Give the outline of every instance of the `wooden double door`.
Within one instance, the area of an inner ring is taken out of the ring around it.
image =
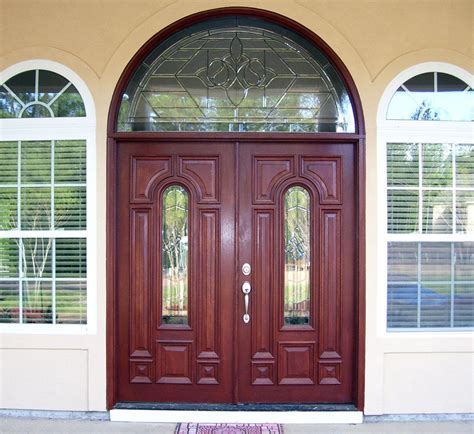
[[[355,145],[348,143],[239,143],[233,141],[179,143],[121,142],[117,143],[116,234],[117,245],[116,264],[116,398],[122,402],[242,403],[351,403],[355,401],[354,392],[356,352],[356,282]]]

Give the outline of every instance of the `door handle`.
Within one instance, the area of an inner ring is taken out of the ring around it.
[[[243,316],[243,321],[246,325],[250,320],[250,316],[248,312],[249,302],[249,295],[251,291],[251,287],[250,282],[246,281],[242,284],[242,291],[244,295],[245,312]]]

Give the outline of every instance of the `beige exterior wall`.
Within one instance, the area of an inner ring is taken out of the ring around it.
[[[191,13],[223,6],[247,6],[270,10],[291,18],[315,32],[337,53],[350,71],[361,96],[367,132],[367,263],[366,414],[452,412],[473,412],[473,359],[472,334],[412,335],[387,335],[379,324],[385,314],[378,307],[386,289],[377,285],[378,230],[377,209],[377,107],[385,88],[398,73],[418,63],[430,61],[446,62],[473,73],[473,6],[471,0],[242,0],[233,2],[226,0],[87,0],[74,2],[63,0],[0,0],[0,71],[23,60],[44,59],[59,62],[76,72],[88,87],[94,99],[97,117],[96,153],[97,175],[96,195],[97,203],[97,295],[97,333],[84,335],[0,334],[0,408],[79,410],[106,410],[106,380],[105,207],[106,139],[107,115],[114,87],[128,62],[143,44],[163,27]]]

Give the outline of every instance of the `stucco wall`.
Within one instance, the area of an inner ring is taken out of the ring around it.
[[[97,334],[82,335],[0,334],[0,407],[84,410],[104,410],[106,405],[105,304],[105,215],[106,125],[108,109],[115,84],[129,60],[148,39],[165,26],[189,14],[211,8],[230,6],[247,6],[270,10],[292,18],[315,32],[337,53],[352,74],[362,100],[367,132],[367,261],[366,414],[473,411],[472,344],[467,334],[442,335],[388,336],[379,325],[384,313],[378,309],[380,298],[385,296],[385,289],[377,286],[378,225],[377,216],[377,151],[376,120],[378,104],[385,88],[399,72],[420,62],[439,61],[456,65],[473,73],[473,8],[471,0],[345,0],[262,0],[258,1],[198,0],[165,1],[161,0],[88,0],[72,2],[65,0],[0,0],[0,70],[28,59],[48,59],[62,63],[77,73],[90,89],[96,106],[97,120],[96,152],[97,174],[96,196],[97,200],[97,292]]]

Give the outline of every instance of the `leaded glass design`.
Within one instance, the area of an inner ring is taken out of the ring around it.
[[[65,78],[60,75],[50,71],[42,70],[29,70],[16,75],[0,85],[0,118],[39,118],[72,117],[82,117],[86,116],[84,104],[81,96],[75,86]]]
[[[284,196],[284,252],[285,256],[284,267],[284,321],[286,325],[302,325],[309,324],[310,318],[310,263],[311,259],[310,236],[310,197],[308,191],[300,186],[293,186],[287,190]]]
[[[431,72],[418,75],[407,80],[394,94],[388,108],[387,119],[394,120],[454,121],[474,121],[474,89],[458,78],[448,74],[437,72]]]
[[[353,132],[355,127],[351,103],[347,92],[337,72],[325,56],[297,35],[279,26],[250,19],[236,17],[226,20],[212,21],[192,27],[175,35],[154,50],[137,70],[124,93],[119,116],[118,131],[258,131],[307,132],[330,131]]]
[[[172,185],[163,192],[162,213],[162,324],[188,324],[188,227],[189,223],[188,194],[184,188],[178,185]]]

